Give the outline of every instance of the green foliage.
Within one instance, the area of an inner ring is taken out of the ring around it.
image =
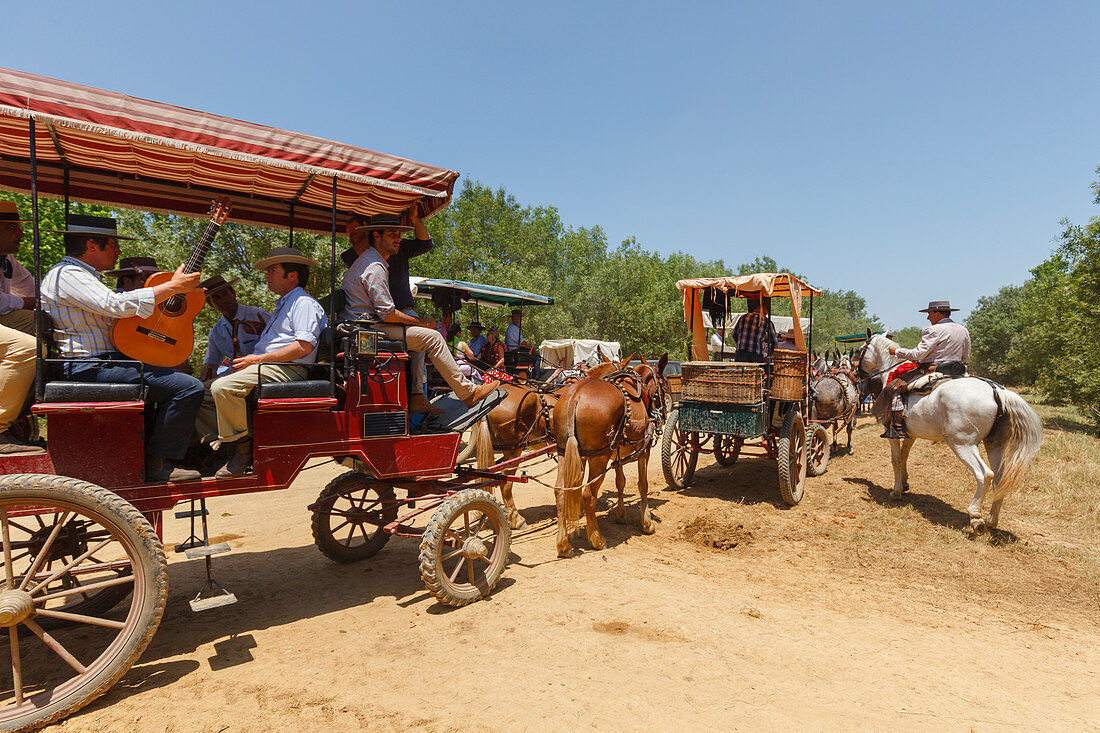
[[[902,348],[914,348],[920,341],[923,331],[920,327],[914,326],[909,326],[898,330],[894,334],[894,339]]]
[[[65,230],[65,221],[64,201],[43,198],[39,198],[38,207],[40,248],[43,274],[64,255],[63,249],[62,236],[52,232]],[[23,224],[24,238],[17,259],[33,273],[33,225],[28,222]],[[16,202],[21,218],[29,220],[33,218],[31,197],[25,195],[7,192],[0,192],[0,200]],[[70,213],[97,216],[111,216],[111,210],[103,206],[71,202]]]
[[[1014,383],[1037,384],[1054,400],[1074,404],[1092,418],[1094,424],[1100,429],[1100,352],[1096,347],[1100,323],[1100,219],[1094,218],[1086,225],[1076,225],[1064,220],[1058,246],[1050,257],[1031,271],[1032,277],[1021,286],[1003,288],[995,297],[983,298],[968,321],[974,345],[973,363],[976,370]],[[1100,204],[1100,184],[1092,185]]]

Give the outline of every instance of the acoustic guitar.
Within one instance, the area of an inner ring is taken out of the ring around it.
[[[133,359],[155,366],[174,367],[189,359],[194,346],[194,320],[205,304],[205,294],[200,288],[185,293],[174,295],[157,304],[152,314],[145,318],[135,316],[119,319],[112,328],[112,338],[118,351]],[[214,203],[209,214],[210,221],[183,269],[184,273],[199,272],[217,233],[227,217],[230,209],[229,198],[223,197]],[[146,288],[170,281],[174,273],[159,272],[150,276],[143,284]]]

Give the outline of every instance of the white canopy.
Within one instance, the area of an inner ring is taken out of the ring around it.
[[[539,347],[540,356],[550,367],[567,367],[577,365],[593,366],[601,361],[600,351],[609,359],[618,360],[622,359],[621,348],[619,342],[608,342],[590,339],[560,339],[558,340],[544,340]]]

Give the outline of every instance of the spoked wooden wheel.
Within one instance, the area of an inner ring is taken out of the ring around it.
[[[677,489],[683,489],[691,484],[698,459],[698,449],[699,437],[697,433],[684,433],[679,430],[679,410],[673,410],[669,415],[662,432],[662,447],[661,452],[663,472],[668,485]]]
[[[420,546],[419,564],[422,578],[428,591],[447,606],[462,606],[482,598],[490,593],[500,579],[508,559],[511,531],[503,505],[492,495],[482,489],[466,489],[451,496],[436,510],[425,529]]]
[[[725,435],[715,435],[714,455],[716,460],[721,466],[728,466],[732,465],[737,461],[744,439],[740,437]]]
[[[59,476],[13,475],[0,477],[0,527],[3,543],[3,587],[0,591],[0,627],[7,638],[0,642],[8,659],[0,662],[9,672],[0,677],[0,728],[7,731],[29,730],[65,716],[92,701],[122,677],[146,648],[162,618],[167,592],[167,568],[162,546],[149,522],[134,507],[110,491],[85,482]],[[111,612],[90,610],[88,600],[117,587],[132,591],[130,601]],[[61,628],[47,630],[45,621],[73,622]]]
[[[784,502],[791,506],[798,504],[803,495],[807,469],[807,456],[806,431],[802,416],[797,409],[790,409],[784,417],[777,449],[777,456],[780,492]]]
[[[807,429],[808,461],[807,471],[810,476],[816,477],[824,474],[830,459],[831,444],[827,430],[822,424],[812,425]]]
[[[314,505],[311,526],[315,543],[322,554],[336,562],[349,563],[364,560],[378,553],[391,537],[382,528],[397,518],[398,508],[393,487],[378,484],[363,473],[350,471],[335,478],[323,489]]]

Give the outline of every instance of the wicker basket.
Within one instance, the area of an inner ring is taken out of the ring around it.
[[[682,388],[682,376],[679,374],[670,374],[667,378],[670,393],[678,398]]]
[[[687,362],[682,364],[682,380],[681,399],[703,402],[734,404],[757,404],[763,400],[764,369],[763,364],[736,362],[711,362]]]
[[[774,350],[773,355],[773,372],[770,398],[794,401],[802,401],[805,395],[805,385],[808,368],[807,352],[788,350]]]

